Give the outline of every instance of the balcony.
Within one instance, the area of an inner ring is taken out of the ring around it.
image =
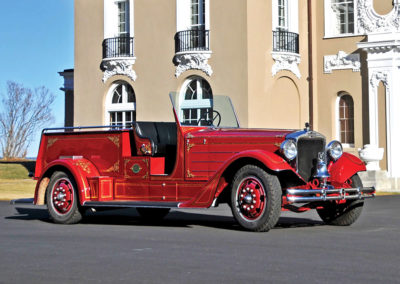
[[[276,30],[278,31],[273,31],[273,51],[276,52],[285,52],[299,54],[299,35],[296,33],[286,31],[282,30]]]
[[[135,38],[126,36],[124,37],[120,37],[110,38],[104,39],[102,44],[103,54],[103,59],[113,58],[124,57],[135,57],[134,54],[134,39]]]
[[[174,37],[175,43],[175,53],[187,52],[194,51],[209,51],[209,30],[198,29],[200,30],[192,30],[180,31],[176,33]]]
[[[134,53],[134,38],[127,36],[121,36],[123,37],[108,38],[103,40],[102,45],[102,61],[99,68],[103,71],[103,82],[105,82],[111,77],[117,75],[121,75],[126,76],[133,81],[135,81],[137,77],[133,67],[136,59]]]

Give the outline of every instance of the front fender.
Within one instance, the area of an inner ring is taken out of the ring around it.
[[[224,166],[219,172],[223,172],[230,165],[236,161],[243,158],[251,158],[259,161],[265,165],[268,168],[273,171],[277,172],[281,171],[288,170],[295,172],[293,168],[289,164],[286,160],[274,153],[267,151],[253,150],[248,151],[244,151],[237,154],[227,161]]]
[[[299,179],[304,182],[302,178],[297,173],[288,163],[286,160],[272,152],[255,150],[241,152],[235,155],[225,162],[223,166],[222,166],[199,192],[194,198],[186,202],[180,204],[180,207],[210,207],[214,199],[218,197],[230,181],[226,181],[222,176],[228,169],[230,167],[241,160],[248,159],[261,163],[270,170],[274,172],[289,171],[293,172]]]
[[[331,180],[339,183],[343,183],[352,177],[352,176],[361,171],[366,171],[365,164],[357,157],[349,153],[343,153],[342,157],[328,167],[328,170],[331,176]]]
[[[49,179],[54,171],[67,171],[72,174],[76,183],[80,202],[81,205],[86,201],[90,199],[90,189],[89,184],[87,178],[94,176],[99,176],[99,173],[96,167],[88,160],[84,158],[76,159],[69,158],[65,159],[61,159],[55,160],[48,164],[42,172],[42,174],[38,180],[35,191],[35,195],[34,204],[39,205],[44,204],[44,198],[46,189],[49,182]]]

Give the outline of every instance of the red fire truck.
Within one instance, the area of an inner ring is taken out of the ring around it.
[[[34,178],[38,180],[35,192],[34,203],[38,205],[47,204],[49,213],[54,222],[70,224],[79,222],[87,209],[110,208],[135,208],[144,218],[163,218],[171,208],[206,208],[223,203],[228,203],[237,222],[245,229],[255,231],[267,231],[275,226],[283,209],[299,212],[315,209],[324,222],[336,225],[349,225],[356,221],[362,210],[364,199],[374,196],[375,188],[364,188],[357,173],[366,169],[362,161],[350,154],[343,152],[341,143],[337,141],[327,143],[324,135],[306,128],[301,130],[259,129],[240,128],[229,97],[214,96],[211,107],[200,109],[200,119],[186,119],[179,107],[179,100],[175,94],[171,94],[175,122],[161,122],[137,121],[127,126],[120,125],[47,129],[43,129]]]

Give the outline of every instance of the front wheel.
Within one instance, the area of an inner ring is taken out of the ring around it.
[[[281,201],[282,193],[279,181],[277,177],[269,174],[262,169],[254,165],[246,165],[237,172],[233,180],[231,191],[231,208],[234,217],[241,226],[247,230],[260,232],[263,231],[268,231],[276,225],[280,216],[281,206]]]
[[[364,203],[363,200],[350,200],[342,204],[338,204],[334,201],[326,204],[323,209],[317,209],[318,214],[325,223],[331,225],[344,226],[348,226],[354,223],[358,219],[361,214]],[[355,188],[356,187],[362,188],[363,186],[361,180],[357,174],[348,181],[349,185]]]
[[[60,171],[56,171],[58,172],[54,172],[50,179],[46,194],[48,211],[51,218],[55,223],[64,224],[71,224],[78,223],[82,219],[82,215],[78,208],[78,204],[77,187],[75,182],[72,176],[67,173]]]

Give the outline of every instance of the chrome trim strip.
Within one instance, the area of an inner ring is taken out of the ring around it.
[[[63,127],[49,128],[45,128],[42,130],[42,134],[47,133],[58,133],[55,131],[65,131],[61,133],[73,133],[76,132],[72,130],[77,130],[82,131],[80,130],[97,129],[107,129],[110,131],[118,131],[125,130],[129,130],[133,129],[129,127],[128,128],[122,125],[106,125],[104,126],[89,126],[69,127]],[[66,132],[68,130],[71,132]]]
[[[91,207],[136,207],[155,208],[176,208],[180,205],[179,204],[178,202],[154,202],[134,201],[85,201],[82,206]]]

